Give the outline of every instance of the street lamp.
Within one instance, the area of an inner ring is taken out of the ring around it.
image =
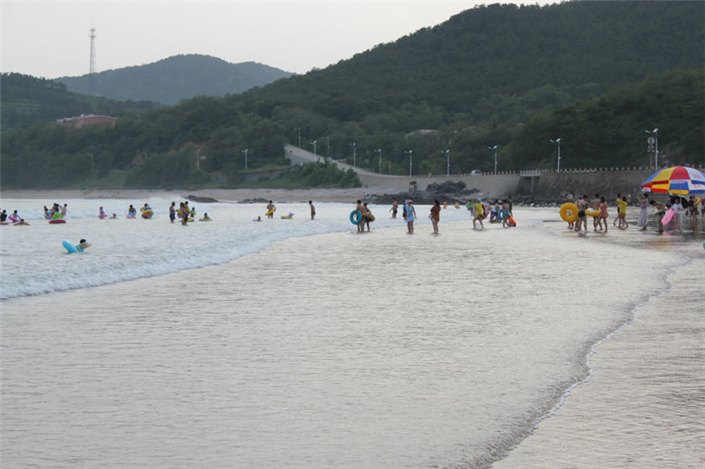
[[[442,153],[445,153],[446,157],[447,175],[448,178],[450,174],[450,172],[449,155],[450,151],[449,149],[445,150],[446,151],[441,150]]]
[[[496,175],[497,171],[497,153],[498,145],[495,145],[491,147],[489,145],[487,148],[494,151],[494,172]]]
[[[409,154],[409,159],[410,157],[409,164],[409,177],[413,176],[412,175],[413,157],[413,150],[403,152],[406,154]]]
[[[197,170],[200,170],[200,161],[206,159],[206,156],[201,156],[200,153],[200,149],[197,149],[196,160],[196,166]]]
[[[245,158],[245,162],[244,169],[247,170],[248,166],[248,162],[247,157],[248,153],[248,149],[246,149],[241,152],[244,154]]]
[[[649,134],[650,136],[654,138],[655,150],[655,169],[659,168],[658,161],[658,156],[659,152],[658,147],[658,128],[655,128],[653,131],[645,130],[645,133]]]
[[[326,136],[325,137],[327,143],[327,147],[326,156],[328,159],[330,156],[330,147],[329,138],[330,137]]]
[[[353,166],[356,166],[356,143],[350,143],[349,145],[352,147],[353,151]]]
[[[379,158],[379,174],[381,174],[382,158],[382,151],[381,149],[377,149],[373,151],[378,154]]]
[[[300,127],[295,129],[298,133],[298,147],[301,148],[301,129]]]
[[[557,146],[557,154],[558,152],[557,159],[557,172],[560,172],[560,164],[561,158],[560,154],[561,142],[561,138],[554,139],[549,140]]]
[[[317,140],[314,140],[311,142],[314,150],[314,155],[317,155],[316,150],[316,148]]]

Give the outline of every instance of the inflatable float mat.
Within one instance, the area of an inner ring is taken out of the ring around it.
[[[63,224],[67,222],[63,219],[54,219],[47,222],[50,224]]]
[[[675,214],[674,208],[673,210],[672,208],[667,210],[661,221],[663,225],[667,224],[671,221]]]

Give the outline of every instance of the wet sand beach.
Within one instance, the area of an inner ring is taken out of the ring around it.
[[[668,278],[670,289],[637,309],[634,321],[600,344],[590,359],[594,374],[588,381],[574,388],[553,415],[540,422],[536,430],[509,453],[506,458],[491,465],[496,469],[578,468],[583,469],[614,468],[705,468],[705,309],[705,252],[702,248],[703,236],[698,233],[683,237],[668,233],[662,236],[650,231],[645,233],[634,230],[635,218],[629,231],[614,230],[611,235],[602,237],[601,242],[625,246],[640,245],[649,249],[675,252],[684,256],[684,265],[677,267]],[[625,278],[624,282],[640,282],[638,278]],[[578,271],[589,276],[590,266]]]

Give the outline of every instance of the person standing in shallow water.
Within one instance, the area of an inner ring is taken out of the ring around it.
[[[364,224],[362,215],[364,214],[364,207],[362,204],[361,200],[357,200],[356,203],[356,209],[359,213],[360,215],[359,219],[359,223],[357,223],[357,231],[360,232],[364,232]]]
[[[311,220],[314,220],[316,212],[315,211],[315,207],[312,202],[311,200],[308,201],[310,208],[310,212]]]
[[[434,204],[430,210],[430,217],[432,222],[433,228],[433,233],[437,235],[439,232],[438,225],[440,218],[440,214],[441,206],[439,201],[435,198]]]
[[[649,204],[648,198],[645,192],[640,200],[639,198],[640,208],[640,212],[638,221],[637,225],[641,228],[640,231],[646,231],[648,223],[648,215],[647,208]]]
[[[409,200],[405,201],[406,213],[406,218],[407,224],[408,234],[414,234],[414,222],[416,215],[415,209],[413,205],[413,201],[409,199]]]
[[[396,199],[394,198],[392,198],[392,206],[390,210],[392,211],[392,218],[396,218],[398,210],[398,203]]]
[[[272,219],[274,218],[275,205],[273,204],[272,200],[269,200],[269,202],[267,206],[266,207],[267,218]]]

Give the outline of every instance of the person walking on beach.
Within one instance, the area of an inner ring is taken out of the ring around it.
[[[617,198],[618,210],[618,214],[617,218],[618,222],[618,228],[623,229],[627,229],[629,225],[626,219],[626,214],[627,210],[628,202],[627,196],[622,196],[621,199]]]
[[[617,196],[616,200],[616,204],[618,208],[618,212],[617,216],[613,221],[613,226],[617,226],[616,225],[619,220],[620,224],[620,229],[621,227],[620,206],[622,195],[621,197],[621,193],[618,193]]]
[[[174,200],[169,208],[169,218],[171,223],[174,223],[176,216],[176,212],[175,203]]]
[[[657,217],[658,227],[658,232],[663,234],[663,228],[662,219],[665,214],[668,207],[660,202],[656,202],[655,200],[650,200],[649,204],[655,207],[657,211],[654,213]]]
[[[501,208],[501,215],[503,228],[505,228],[509,227],[509,219],[511,218],[511,214],[510,207],[508,200],[505,199],[502,203]]]
[[[637,224],[641,228],[640,231],[646,231],[648,223],[648,215],[647,208],[649,204],[649,201],[646,193],[643,193],[642,198],[639,199],[640,207],[640,211],[639,218]]]
[[[398,210],[398,204],[397,200],[393,197],[392,200],[392,206],[390,210],[392,213],[392,218],[396,218]]]
[[[482,202],[482,199],[478,199],[474,205],[474,209],[473,228],[477,230],[476,222],[479,221],[481,229],[484,229],[483,221],[484,214],[484,210]]]
[[[414,222],[416,215],[415,209],[413,205],[413,201],[410,199],[405,200],[406,215],[406,219],[407,223],[408,234],[414,234]]]
[[[591,201],[590,205],[592,210],[595,211],[595,210],[599,211],[600,209],[600,198],[599,194],[595,194],[595,198]],[[601,219],[598,214],[598,216],[593,216],[593,231],[596,232],[599,226],[601,230]]]
[[[362,232],[364,232],[364,221],[363,217],[364,211],[364,207],[362,204],[361,200],[357,200],[356,203],[356,209],[360,214],[359,222],[357,224],[357,231],[361,233]]]
[[[586,212],[589,206],[589,199],[587,195],[585,195],[581,198],[579,198],[576,202],[578,209],[578,218],[577,223],[575,226],[575,231],[582,234],[583,233],[582,228],[584,228],[584,233],[587,233],[587,216]]]
[[[599,205],[600,213],[599,217],[604,223],[604,230],[606,234],[608,231],[608,225],[607,220],[609,215],[608,212],[608,205],[606,200],[604,196],[603,195],[600,199],[600,207]]]
[[[697,228],[698,203],[699,201],[694,197],[696,196],[691,195],[688,201],[688,205],[687,209],[689,213],[690,217],[691,225],[691,229],[694,230]]]
[[[309,200],[308,203],[310,207],[310,212],[311,220],[314,220],[316,212],[315,211],[315,207],[312,202],[313,201]]]
[[[374,217],[371,211],[368,207],[368,203],[363,203],[362,220],[360,224],[364,225],[363,226],[363,232],[364,230],[364,226],[367,226],[367,230],[369,233],[370,229],[370,222],[374,221]]]
[[[439,233],[438,224],[440,219],[440,215],[441,207],[440,202],[436,199],[434,199],[434,204],[430,210],[430,217],[432,222],[433,228],[433,234],[438,235]]]

